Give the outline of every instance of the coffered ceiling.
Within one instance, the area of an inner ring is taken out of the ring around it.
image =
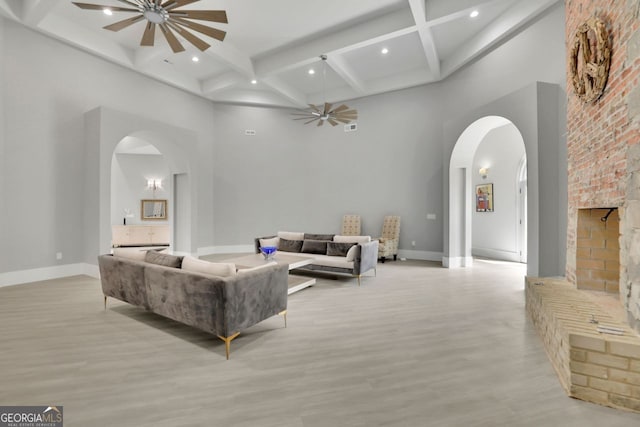
[[[134,16],[130,13],[115,12],[110,17],[98,10],[82,10],[67,0],[0,0],[0,14],[42,33],[126,67],[213,101],[288,107],[305,107],[308,103],[333,102],[440,81],[515,35],[561,0],[203,0],[181,8],[199,10],[226,10],[229,24],[201,23],[227,31],[224,42],[196,33],[212,47],[203,52],[181,39],[186,51],[174,54],[159,30],[155,35],[155,47],[140,46],[145,20],[117,32],[108,31],[101,27]],[[121,0],[80,0],[85,3],[129,7]],[[327,54],[326,65],[319,57]],[[479,12],[475,18],[469,15],[474,11]],[[309,75],[311,67],[317,72]]]

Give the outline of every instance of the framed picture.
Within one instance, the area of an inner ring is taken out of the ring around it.
[[[167,199],[148,199],[146,200],[141,200],[141,220],[167,220]]]
[[[490,184],[481,184],[476,186],[476,191],[475,195],[476,199],[476,212],[494,212],[494,204],[493,183]]]

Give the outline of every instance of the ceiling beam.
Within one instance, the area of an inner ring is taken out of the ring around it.
[[[425,24],[428,27],[433,27],[457,20],[463,18],[468,18],[471,13],[479,8],[479,6],[485,7],[500,3],[504,3],[506,0],[489,0],[491,1],[478,2],[474,6],[451,13],[431,20],[426,21]]]
[[[228,43],[219,42],[215,42],[203,53],[212,57],[225,63],[236,71],[244,76],[248,79],[254,79],[256,74],[250,57]]]
[[[490,50],[537,18],[542,14],[558,4],[564,2],[561,0],[544,0],[540,1],[520,0],[516,7],[515,5],[508,9],[488,26],[479,33],[470,41],[462,46],[449,58],[442,63],[442,78],[447,77],[473,60],[486,53]]]
[[[345,82],[355,90],[358,95],[362,96],[367,94],[366,85],[360,78],[358,78],[353,70],[347,63],[342,56],[334,54],[327,57],[326,62]]]
[[[59,4],[61,0],[24,0],[22,15],[22,19],[25,24],[32,26],[36,26]]]
[[[402,9],[344,29],[326,32],[305,42],[268,54],[254,60],[256,73],[261,78],[304,66],[317,60],[318,56],[322,54],[334,54],[338,52],[344,52],[345,46],[357,45],[361,43],[406,29],[410,27],[411,31],[415,31],[414,21],[407,9]]]
[[[201,82],[202,94],[208,95],[233,87],[246,80],[242,76],[237,73],[232,71],[223,74],[215,77],[209,78]]]
[[[0,13],[14,20],[18,20],[19,21],[22,14],[22,4],[16,0],[0,0]]]
[[[416,24],[427,62],[432,74],[436,80],[439,79],[440,73],[440,59],[436,50],[433,35],[430,28],[426,24],[426,8],[424,0],[409,0],[409,4],[414,20]]]

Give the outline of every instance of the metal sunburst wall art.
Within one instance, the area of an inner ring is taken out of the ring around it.
[[[201,0],[150,0],[117,0],[130,7],[120,7],[73,2],[72,3],[83,9],[116,12],[135,13],[137,15],[102,28],[116,32],[142,21],[146,20],[146,26],[140,44],[142,46],[154,46],[156,26],[159,26],[161,31],[174,53],[183,52],[185,48],[175,35],[173,31],[202,51],[210,48],[209,44],[190,31],[196,31],[223,42],[226,35],[224,31],[191,21],[198,20],[222,23],[228,23],[226,11],[220,10],[178,10],[182,7]]]

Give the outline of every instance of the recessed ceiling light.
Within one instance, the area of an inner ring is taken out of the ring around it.
[[[103,11],[104,14],[110,16],[113,14],[112,10],[108,8],[104,8]]]
[[[387,49],[386,47],[382,49],[381,52],[381,53],[386,55],[389,52],[388,47]]]
[[[479,14],[478,10],[475,10],[470,13],[470,17],[473,18],[477,17]]]
[[[192,59],[193,62],[199,62],[199,57],[195,56],[193,56]]]
[[[256,83],[257,85],[257,81],[258,80],[255,79],[251,80],[251,84],[255,85]]]
[[[315,70],[313,69],[309,69],[308,72],[309,75],[311,75],[315,74]]]

